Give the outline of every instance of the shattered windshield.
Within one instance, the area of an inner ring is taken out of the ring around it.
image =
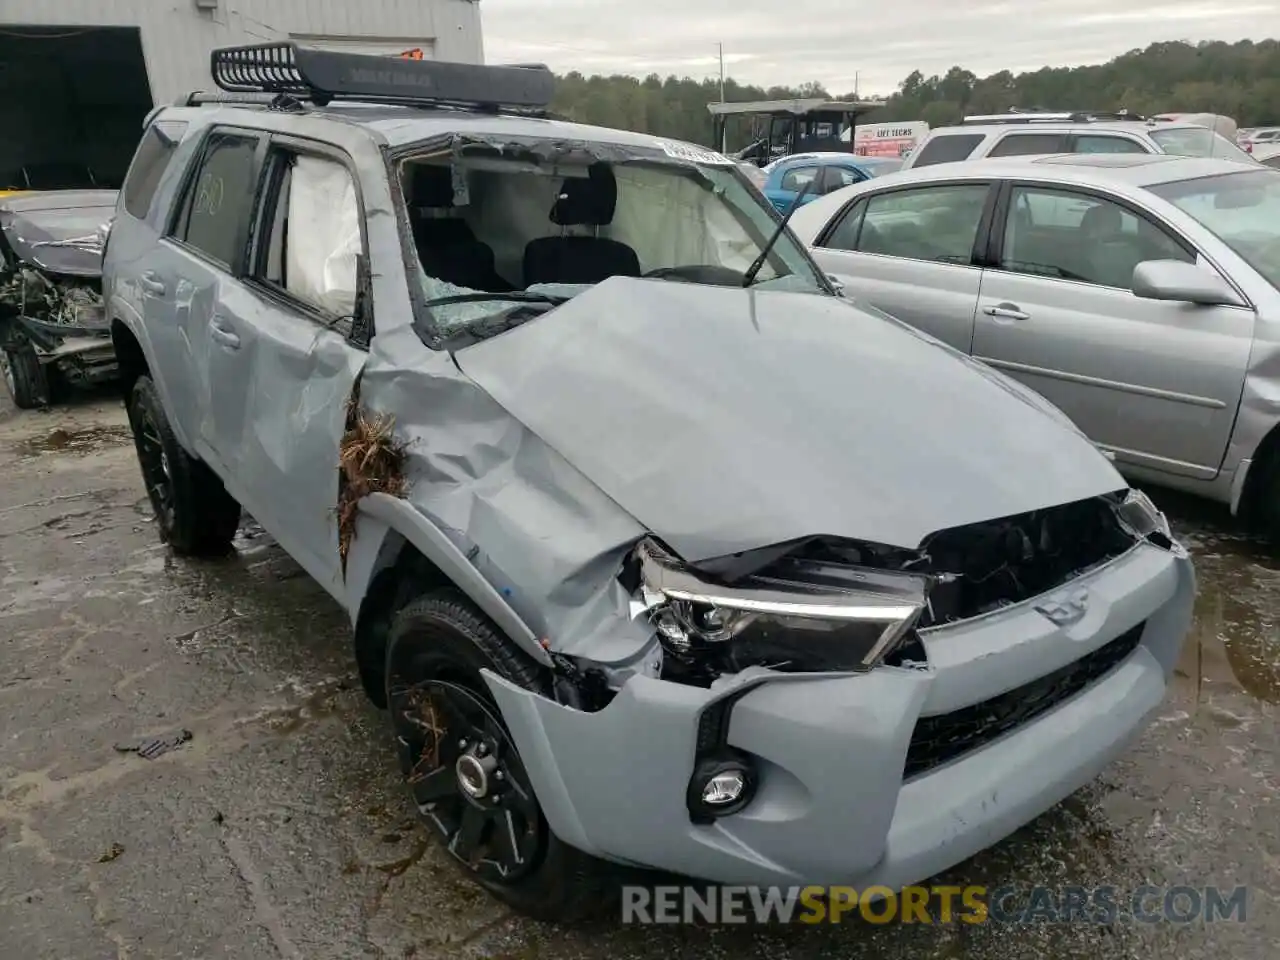
[[[1280,172],[1266,169],[1227,174],[1149,186],[1151,192],[1173,203],[1217,236],[1280,291]]]
[[[549,166],[494,156],[456,157],[452,163],[435,160],[410,161],[403,166],[402,177],[420,285],[434,335],[485,337],[537,316],[614,275],[734,287],[747,286],[749,270],[777,228],[777,218],[756,192],[730,165],[638,161]],[[790,233],[783,233],[750,283],[753,288],[827,293],[825,282]]]

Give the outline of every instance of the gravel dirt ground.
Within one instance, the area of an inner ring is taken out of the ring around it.
[[[969,958],[991,960],[1151,957],[1268,960],[1280,955],[1280,831],[1277,702],[1280,698],[1280,554],[1242,536],[1213,508],[1160,496],[1197,560],[1202,594],[1175,691],[1143,740],[1092,785],[1004,842],[939,879],[948,883],[1142,886],[1148,884],[1250,888],[1245,922],[1172,924],[872,925],[856,920],[817,928],[623,927],[614,916],[571,930],[515,919],[465,881],[417,823],[396,779],[384,716],[366,704],[355,677],[344,614],[261,530],[244,529],[235,557],[207,564],[177,560],[158,544],[122,411],[112,398],[98,395],[50,412],[17,412],[0,400],[0,960],[97,960],[101,958],[347,960],[358,957],[477,958]],[[135,750],[154,737],[172,748],[150,759]]]

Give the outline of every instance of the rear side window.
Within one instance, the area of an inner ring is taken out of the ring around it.
[[[837,250],[858,251],[857,243],[867,203],[859,201],[846,210],[839,221],[826,238],[819,246],[825,247]]]
[[[823,188],[824,194],[862,181],[868,178],[854,169],[838,166],[826,167],[828,179]]]
[[[972,152],[984,138],[984,134],[955,134],[935,137],[924,145],[912,166],[917,167],[939,163],[960,161],[968,158]]]
[[[183,121],[160,121],[151,125],[145,132],[132,161],[121,191],[125,210],[136,219],[145,219],[160,182],[188,125]]]
[[[1008,135],[1001,139],[989,153],[990,157],[1023,156],[1065,153],[1065,135],[1056,133],[1020,133]]]
[[[1183,127],[1152,130],[1150,135],[1165,154],[1196,157],[1213,157],[1244,162],[1252,160],[1248,154],[1213,131],[1205,127]]]
[[[1080,154],[1115,153],[1142,154],[1151,152],[1141,144],[1126,137],[1105,135],[1078,135],[1075,140],[1073,152]]]
[[[255,194],[255,164],[258,138],[237,134],[214,132],[209,137],[195,174],[187,183],[173,235],[176,239],[200,251],[217,262],[227,266],[237,263],[244,246],[248,218]]]
[[[779,189],[791,192],[798,192],[818,174],[818,168],[813,166],[797,167],[787,171],[782,176]]]
[[[836,227],[826,247],[926,261],[965,265],[970,263],[989,187],[983,183],[933,185],[889,192],[867,198],[864,211],[853,212]]]

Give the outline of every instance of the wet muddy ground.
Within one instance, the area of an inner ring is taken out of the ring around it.
[[[1202,594],[1176,689],[1143,741],[1092,785],[1011,838],[939,879],[957,884],[1249,886],[1246,921],[1203,925],[873,926],[856,922],[815,929],[623,927],[609,917],[582,929],[557,929],[513,918],[465,882],[416,823],[396,781],[383,716],[367,705],[355,679],[343,612],[259,531],[245,530],[235,559],[199,564],[175,560],[157,541],[119,406],[100,397],[51,413],[18,413],[0,403],[0,960],[135,958],[346,960],[359,957],[592,958],[1026,958],[1205,957],[1262,960],[1280,955],[1280,825],[1277,706],[1280,696],[1280,554],[1234,532],[1219,510],[1161,497],[1197,558]]]

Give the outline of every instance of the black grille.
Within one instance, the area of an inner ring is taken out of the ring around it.
[[[1041,715],[1094,683],[1127,658],[1138,645],[1145,624],[1140,624],[1081,659],[1027,684],[982,702],[945,714],[922,718],[917,722],[907,756],[903,777],[911,778],[957,758],[992,741]]]

